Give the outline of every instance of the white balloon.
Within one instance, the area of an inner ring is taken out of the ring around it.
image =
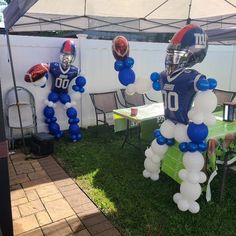
[[[204,183],[207,179],[207,177],[205,173],[201,171],[199,175],[199,183]]]
[[[151,173],[150,178],[151,180],[156,181],[159,179],[159,174],[157,173]]]
[[[204,114],[200,111],[199,111],[196,109],[194,109],[194,112],[191,117],[191,121],[195,123],[195,124],[199,124],[203,123],[204,119]]]
[[[214,111],[217,105],[217,98],[215,94],[211,91],[209,90],[207,91],[202,92],[198,92],[195,98],[194,103],[194,107],[195,109],[210,113]]]
[[[72,105],[70,102],[67,102],[64,107],[66,108],[64,109],[67,109],[73,106]]]
[[[180,179],[185,180],[187,178],[188,172],[186,169],[181,169],[178,174],[180,178]]]
[[[54,105],[55,104],[51,101],[49,101],[48,104],[49,107],[53,107]]]
[[[149,178],[150,176],[150,172],[149,172],[146,170],[143,171],[143,175],[145,178]]]
[[[175,125],[174,136],[177,142],[181,143],[182,142],[190,142],[190,140],[187,134],[187,125],[181,124],[177,124]]]
[[[148,158],[153,158],[151,157],[155,156],[155,154],[152,150],[151,148],[147,148],[145,151],[145,156]]]
[[[184,199],[181,199],[179,200],[177,205],[178,205],[179,210],[183,211],[187,211],[189,209],[189,205],[188,201]]]
[[[144,162],[144,166],[147,171],[150,172],[156,172],[159,170],[159,166],[161,165],[153,163],[150,158],[146,158]]]
[[[137,80],[135,84],[136,92],[140,94],[144,94],[148,92],[151,89],[152,85],[151,80],[147,79],[139,78],[137,78]]]
[[[184,198],[182,196],[180,193],[175,193],[173,197],[173,201],[176,203],[180,202],[178,201]]]
[[[34,86],[40,86],[40,87],[45,85],[47,81],[47,79],[45,76],[40,79],[34,82],[33,83]]]
[[[72,92],[71,95],[71,100],[76,101],[80,99],[81,97],[81,93],[77,92]]]
[[[195,213],[194,214],[199,212],[200,208],[199,204],[196,202],[194,202],[190,204],[189,210],[191,213]]]
[[[152,156],[151,157],[152,162],[156,163],[154,164],[160,163],[160,162],[163,158],[163,156],[154,155]]]
[[[205,114],[204,121],[204,123],[208,126],[214,126],[216,122],[216,117],[211,113],[207,113],[209,114]]]
[[[188,115],[187,113],[189,120],[192,120],[193,115],[194,117],[195,111],[193,107],[190,111],[189,109]]]
[[[135,85],[133,84],[129,84],[126,88],[125,93],[129,95],[133,95],[135,92]]]
[[[189,172],[188,175],[187,179],[189,182],[194,184],[199,183],[200,177],[200,172],[194,172],[196,171],[192,172]]]
[[[156,141],[156,139],[155,139],[152,141],[151,148],[153,151],[153,152],[162,156],[165,154],[168,149],[168,145],[164,144],[165,145],[159,145]]]
[[[199,171],[203,168],[204,164],[204,159],[201,153],[197,151],[195,152],[186,152],[183,156],[183,163],[185,167],[188,171]]]
[[[166,120],[161,124],[160,131],[161,133],[164,137],[169,139],[174,138],[175,126],[175,125],[172,121],[168,120]]]
[[[196,200],[200,197],[201,193],[201,188],[200,184],[196,183],[197,184],[193,184],[188,182],[182,182],[180,188],[180,192],[182,195],[184,199],[186,199],[191,202]]]

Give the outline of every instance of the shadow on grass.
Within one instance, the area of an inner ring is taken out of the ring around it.
[[[72,174],[76,178],[79,185],[98,206],[103,212],[120,231],[124,235],[215,235],[236,235],[236,231],[233,222],[236,222],[236,196],[235,173],[228,173],[226,191],[224,205],[219,205],[218,199],[219,197],[220,174],[213,182],[212,187],[213,201],[207,204],[203,195],[198,201],[201,207],[199,214],[192,214],[188,212],[180,212],[177,207],[173,202],[172,197],[175,193],[179,191],[179,185],[161,172],[159,181],[154,182],[149,179],[145,179],[142,174],[144,158],[144,154],[128,145],[123,149],[121,147],[123,136],[119,134],[114,134],[112,128],[104,127],[83,129],[84,139],[77,143],[71,143],[65,139],[56,143],[55,153],[55,157],[62,162],[67,171]]]

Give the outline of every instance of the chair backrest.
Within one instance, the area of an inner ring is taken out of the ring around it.
[[[223,105],[224,102],[232,102],[235,97],[236,93],[232,91],[221,90],[219,89],[215,89],[214,92],[217,98],[217,104],[219,105]]]
[[[90,93],[90,96],[95,109],[96,113],[101,114],[104,112],[105,113],[109,113],[113,111],[113,110],[118,108],[117,101],[117,92],[115,91],[110,91],[112,92],[98,93]]]
[[[121,89],[121,91],[123,98],[125,102],[125,104],[127,107],[138,106],[145,105],[145,99],[143,94],[140,94],[136,93],[132,95],[128,95],[125,91],[125,89]]]
[[[29,91],[23,87],[17,86],[16,88],[18,99],[18,105],[16,99],[15,90],[14,88],[11,88],[6,94],[5,98],[6,112],[8,124],[10,128],[20,128],[20,125],[18,111],[18,106],[19,106],[21,116],[22,126],[24,128],[30,127],[34,127],[34,125],[36,130],[36,119],[35,102],[33,94]]]

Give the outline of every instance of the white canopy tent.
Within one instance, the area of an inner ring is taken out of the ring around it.
[[[12,0],[8,7],[4,10],[5,26],[6,30],[15,31],[44,31],[59,30],[82,31],[91,30],[129,32],[174,32],[188,23],[196,23],[205,29],[222,28],[233,27],[236,23],[236,0],[157,0],[89,0],[59,0],[55,1],[41,0]]]

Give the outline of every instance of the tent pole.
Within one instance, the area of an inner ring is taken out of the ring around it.
[[[0,176],[0,190],[1,188],[0,195],[0,207],[1,211],[0,218],[0,235],[9,236],[13,236],[12,213],[11,208],[10,189],[9,180],[8,159],[8,143],[6,139],[4,122],[3,111],[2,97],[1,86],[1,79],[0,81]]]
[[[191,12],[192,0],[190,0],[189,6],[188,17],[186,21],[186,25],[191,23],[191,19],[190,16]]]
[[[17,94],[16,81],[14,69],[12,56],[9,37],[8,31],[6,31],[7,43],[7,44],[10,60],[11,69],[13,81],[15,94],[17,107],[19,119],[20,124],[21,134],[23,145],[23,150],[24,154],[26,154],[26,150],[24,134],[23,129],[21,115],[19,104],[18,93]]]

